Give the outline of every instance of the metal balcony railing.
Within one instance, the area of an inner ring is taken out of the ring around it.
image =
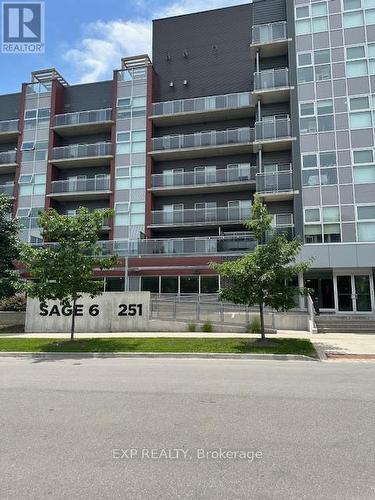
[[[12,184],[0,184],[0,194],[3,194],[9,196],[13,196],[14,190],[14,183]]]
[[[105,178],[97,178],[75,179],[62,180],[58,181],[53,181],[51,184],[51,193],[55,194],[60,193],[90,192],[110,191],[110,177],[106,176]]]
[[[257,141],[262,140],[276,139],[287,138],[291,136],[291,127],[289,118],[282,118],[272,117],[270,118],[265,118],[262,120],[255,123],[255,137]]]
[[[162,210],[152,211],[152,224],[164,226],[193,225],[199,223],[213,224],[222,223],[238,223],[249,219],[250,215],[250,207],[215,207],[217,208],[186,209],[170,211]]]
[[[19,129],[19,120],[17,119],[15,120],[10,120],[0,121],[0,133],[15,132],[17,132]]]
[[[256,242],[251,234],[234,236],[202,237],[173,238],[169,239],[152,239],[124,240],[104,241],[98,242],[102,255],[136,256],[141,255],[207,255],[241,253],[249,252],[254,250],[256,246]]]
[[[281,69],[275,69],[265,70],[258,72],[254,72],[254,90],[259,90],[274,89],[282,87],[286,87],[289,85],[288,72],[288,68],[283,68]]]
[[[6,152],[0,152],[0,165],[11,164],[15,164],[16,162],[16,151],[8,151]]]
[[[223,109],[246,107],[250,106],[251,102],[251,95],[248,91],[241,93],[237,93],[221,95],[200,97],[196,98],[176,100],[154,103],[153,106],[153,116],[180,113],[201,112],[218,110]]]
[[[102,142],[104,143],[84,144],[78,144],[66,146],[57,147],[53,148],[53,160],[66,159],[70,159],[90,157],[112,156],[112,144],[108,142]]]
[[[259,173],[256,174],[256,188],[257,192],[262,193],[275,193],[293,191],[293,178],[291,170],[282,170],[273,172]]]
[[[281,22],[267,23],[269,24],[254,25],[252,28],[252,43],[255,44],[264,43],[268,43],[272,42],[286,39],[287,33],[286,21],[279,21]]]
[[[154,174],[152,177],[152,184],[153,188],[204,185],[217,184],[224,183],[243,182],[254,180],[258,168],[249,164],[234,164],[232,165],[228,165],[227,168],[217,169],[210,167],[204,170],[196,170],[188,172],[172,171],[174,170],[165,171],[161,174]]]
[[[254,128],[244,127],[246,128],[231,129],[220,131],[208,131],[182,135],[165,136],[156,138],[153,139],[153,150],[156,151],[180,149],[205,147],[235,144],[244,144],[254,142]]]
[[[55,126],[77,125],[82,124],[87,124],[111,121],[112,115],[112,108],[104,109],[86,111],[71,113],[56,115],[55,120]]]

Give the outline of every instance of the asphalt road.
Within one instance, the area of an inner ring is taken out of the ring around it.
[[[266,361],[71,359],[52,361],[0,358],[0,499],[70,499],[257,499],[375,499],[375,363],[352,363],[284,362]],[[218,457],[220,449],[234,453]]]

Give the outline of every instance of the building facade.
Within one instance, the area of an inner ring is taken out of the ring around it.
[[[275,230],[299,235],[304,241],[302,258],[315,257],[310,271],[298,280],[313,289],[322,310],[334,312],[367,313],[374,312],[375,222],[374,105],[375,99],[375,0],[253,0],[254,3],[153,21],[153,58],[143,55],[123,59],[112,80],[72,86],[55,70],[36,71],[18,94],[0,96],[0,191],[14,197],[14,213],[23,223],[22,240],[42,244],[36,218],[40,210],[52,208],[71,216],[80,205],[93,209],[114,208],[115,218],[104,223],[99,242],[105,254],[117,253],[121,258],[121,266],[105,275],[105,290],[148,290],[155,293],[214,293],[220,288],[219,279],[209,267],[209,262],[236,258],[254,249],[255,242],[242,223],[248,218],[254,193],[258,193],[269,208]]]

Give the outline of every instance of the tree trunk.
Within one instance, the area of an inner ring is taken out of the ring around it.
[[[74,340],[75,324],[75,312],[76,298],[74,298],[72,304],[72,313],[71,330],[71,335],[70,340],[72,341]]]
[[[259,305],[260,316],[261,332],[261,340],[264,341],[266,340],[265,334],[264,321],[264,306],[262,301]]]

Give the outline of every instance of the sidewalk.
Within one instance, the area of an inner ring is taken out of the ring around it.
[[[335,353],[353,355],[370,355],[375,357],[375,334],[322,334],[311,334],[307,332],[280,331],[276,334],[271,334],[267,336],[270,338],[308,338],[320,352],[324,351],[327,355]],[[258,334],[232,333],[215,333],[193,332],[124,332],[122,333],[78,333],[74,335],[76,339],[82,338],[125,337],[183,337],[194,338],[198,337],[217,338],[259,338]],[[70,334],[59,333],[55,334],[50,333],[36,334],[25,334],[0,334],[0,338],[15,338],[19,337],[26,338],[57,338],[66,339],[70,338]]]

